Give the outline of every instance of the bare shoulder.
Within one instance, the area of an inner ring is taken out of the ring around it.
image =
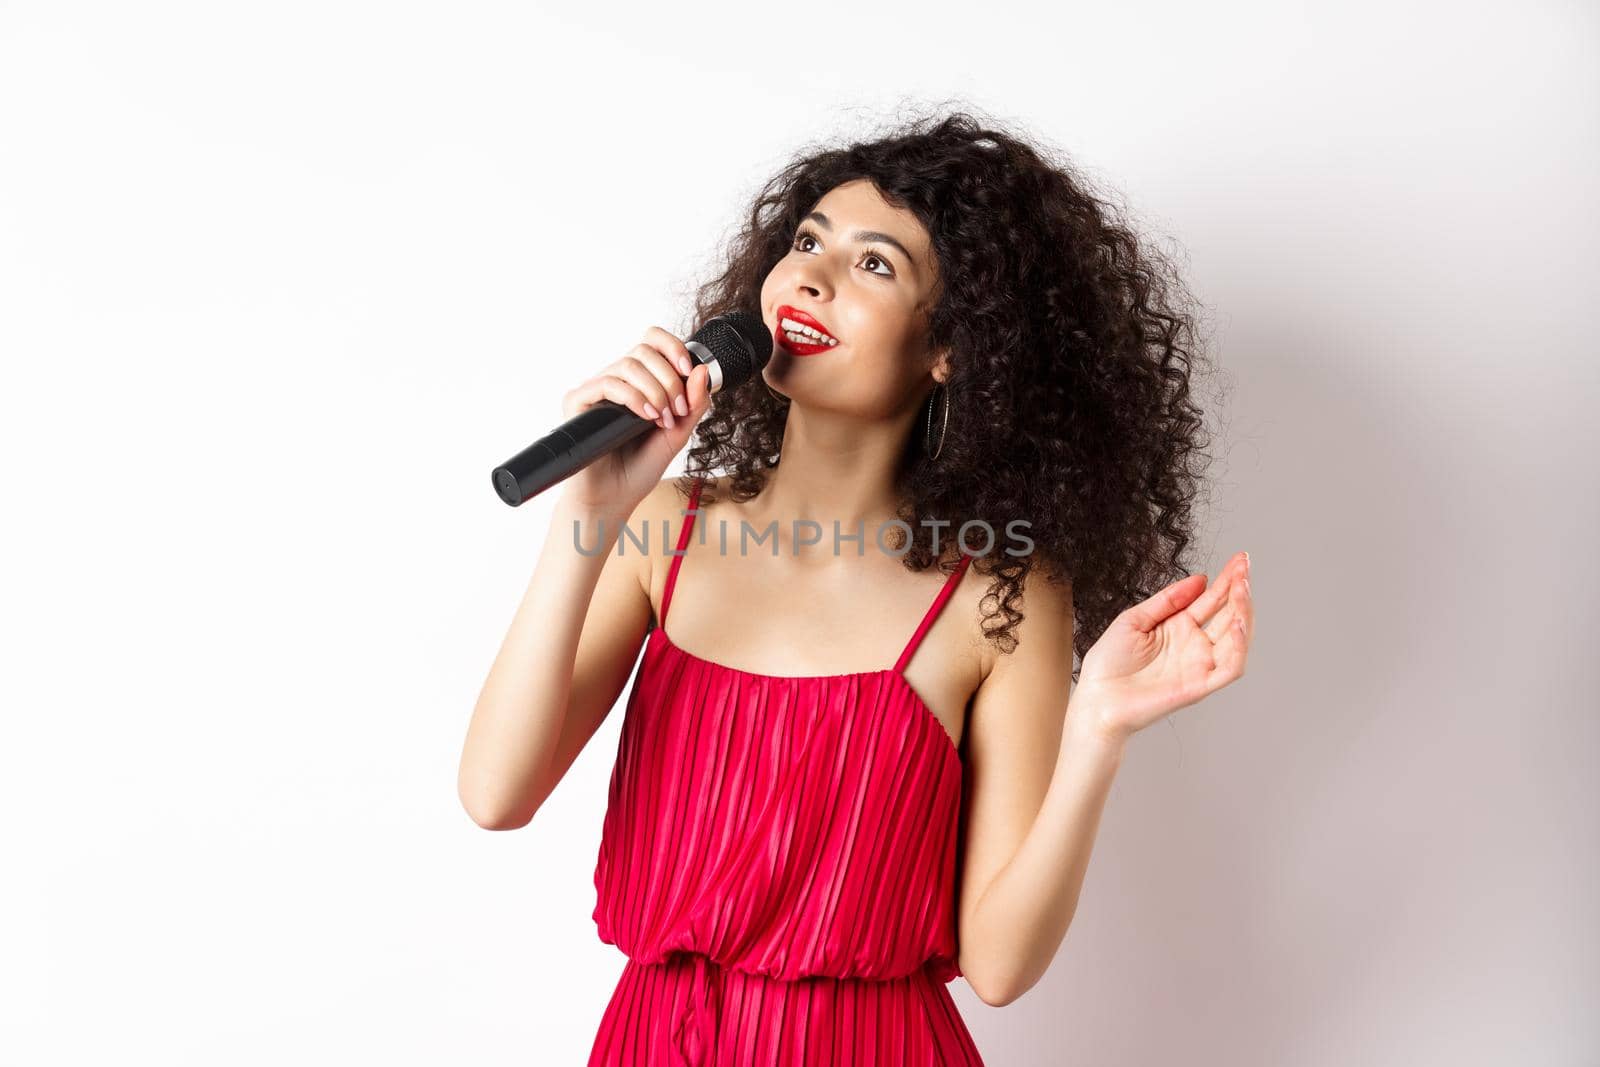
[[[685,481],[683,475],[675,475],[661,480],[641,502],[635,513],[636,521],[649,520],[654,526],[665,520],[674,531],[680,525],[687,512],[689,496],[683,487],[694,484]],[[708,479],[707,488],[714,487],[720,499],[726,483],[726,478]]]
[[[649,546],[645,551],[638,550],[634,542],[629,543],[627,550],[635,559],[641,584],[648,594],[655,589],[659,574],[664,576],[666,564],[671,561],[668,553],[686,517],[689,499],[680,491],[683,475],[674,475],[661,480],[638,505],[629,520],[631,531],[638,541]],[[714,483],[720,490],[725,480],[719,478]]]
[[[633,521],[638,522],[649,521],[653,523],[678,517],[687,506],[687,500],[679,491],[681,476],[675,475],[663,479],[645,496],[634,512]]]
[[[1008,603],[1010,607],[1024,617],[1010,629],[1017,645],[1010,653],[1002,652],[988,636],[985,628],[992,630],[1003,621],[999,616],[985,620],[985,615],[993,615],[1004,593],[993,590],[997,579],[991,574],[979,573],[976,564],[970,567],[958,593],[973,608],[968,614],[971,636],[980,649],[980,684],[989,680],[997,670],[1008,673],[1033,660],[1039,654],[1058,655],[1064,640],[1070,652],[1074,623],[1073,589],[1070,579],[1056,574],[1042,564],[1036,564],[1024,578],[1020,595]],[[1032,638],[1028,656],[1020,655]]]

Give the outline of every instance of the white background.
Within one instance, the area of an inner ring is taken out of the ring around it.
[[[314,3],[0,3],[0,412],[6,488],[3,662],[5,849],[0,1058],[15,1064],[582,1064],[624,960],[595,936],[593,866],[620,715],[614,712],[534,824],[511,834],[479,830],[458,805],[454,779],[468,715],[544,539],[547,499],[511,510],[492,493],[488,471],[558,422],[560,394],[660,324],[675,331],[753,190],[795,151],[878,128],[902,102],[969,104],[1059,147],[1185,257],[1190,283],[1217,313],[1216,355],[1232,381],[1199,567],[1250,550],[1260,627],[1247,678],[1134,740],[1111,797],[1075,924],[1047,976],[1013,1006],[989,1009],[958,979],[951,989],[989,1064],[1591,1064],[1600,1059],[1596,769],[1596,223],[1600,19],[1590,3],[652,6],[318,2]]]

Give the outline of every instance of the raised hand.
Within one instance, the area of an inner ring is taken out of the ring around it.
[[[1189,575],[1119,614],[1085,655],[1072,704],[1088,708],[1088,725],[1111,738],[1124,739],[1175,711],[1196,702],[1242,676],[1254,627],[1253,607],[1248,580],[1248,556],[1242,552],[1229,561],[1207,589],[1204,573]]]

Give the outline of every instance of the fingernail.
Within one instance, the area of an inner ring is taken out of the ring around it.
[[[643,406],[644,410],[650,419],[654,420],[659,417],[659,412],[650,403],[645,402]]]
[[[673,413],[669,408],[663,410],[662,414],[666,421],[667,428],[670,429],[674,426],[674,420]]]
[[[1247,572],[1251,561],[1250,560],[1248,550],[1243,553],[1244,557],[1244,561]]]
[[[687,376],[692,372],[693,366],[690,360],[684,357],[679,357],[679,369]]]
[[[679,415],[686,416],[689,414],[687,402],[684,396],[680,394],[674,398],[674,409]]]

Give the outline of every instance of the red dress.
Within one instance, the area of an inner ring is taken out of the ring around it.
[[[649,634],[622,725],[595,874],[598,937],[629,956],[606,1010],[588,1064],[656,1067],[834,1065],[982,1065],[982,1060],[945,984],[959,975],[954,906],[963,763],[947,731],[901,673],[969,565],[965,554],[891,669],[821,676],[770,676],[741,671],[694,656],[671,643],[664,626],[701,491],[697,482],[665,584],[659,624]]]

